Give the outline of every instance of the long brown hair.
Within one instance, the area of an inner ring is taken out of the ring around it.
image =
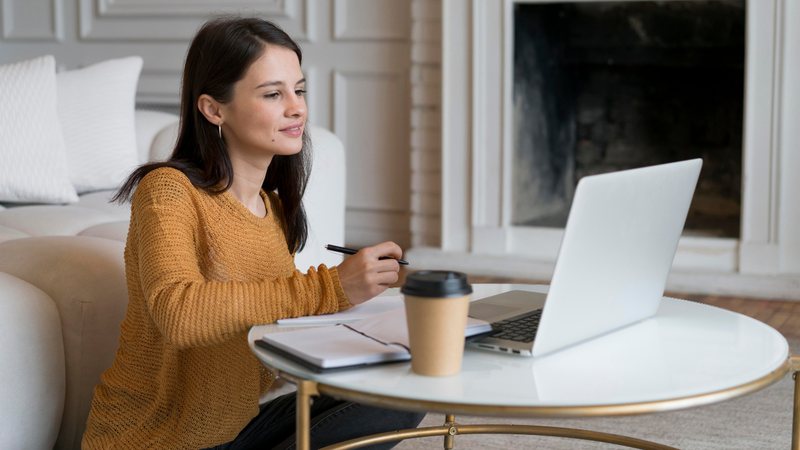
[[[197,101],[200,95],[207,94],[222,104],[232,99],[234,84],[243,78],[250,65],[265,52],[267,43],[293,50],[302,64],[302,54],[298,45],[279,27],[268,21],[256,18],[222,17],[205,23],[194,38],[188,50],[182,80],[179,135],[173,152],[167,161],[143,164],[130,175],[111,201],[128,201],[135,187],[147,173],[161,167],[170,167],[182,171],[194,185],[212,194],[219,194],[230,188],[234,175],[232,165],[225,144],[218,134],[218,127],[207,120],[197,108]],[[304,130],[302,149],[299,153],[287,156],[277,155],[272,158],[262,188],[267,192],[276,191],[281,203],[281,221],[289,250],[293,252],[303,250],[308,234],[306,214],[301,203],[310,171],[310,139]]]

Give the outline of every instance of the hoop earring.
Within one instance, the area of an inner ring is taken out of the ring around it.
[[[222,141],[222,131],[221,127],[222,123],[221,122],[218,125],[218,129],[219,137]]]

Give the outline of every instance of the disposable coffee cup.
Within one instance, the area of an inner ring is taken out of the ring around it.
[[[435,376],[448,376],[460,372],[462,363],[465,339],[465,330],[468,318],[469,300],[472,289],[464,273],[450,271],[417,271],[408,275],[401,291],[404,295],[404,299],[410,346],[412,371],[420,375]]]

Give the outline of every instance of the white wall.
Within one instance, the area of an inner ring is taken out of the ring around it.
[[[71,69],[115,57],[139,54],[145,59],[137,96],[139,105],[175,110],[179,99],[180,73],[188,43],[197,29],[208,17],[221,13],[237,13],[262,16],[279,24],[299,42],[304,51],[304,68],[308,80],[310,121],[335,132],[344,143],[347,155],[347,192],[346,239],[348,244],[361,245],[392,239],[404,246],[410,245],[410,158],[411,0],[251,0],[216,2],[196,0],[0,0],[0,64],[47,54],[54,54],[60,69]]]

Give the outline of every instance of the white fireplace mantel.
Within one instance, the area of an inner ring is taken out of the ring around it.
[[[442,242],[439,248],[412,248],[408,254],[419,267],[446,268],[491,275],[549,279],[560,242],[562,230],[511,226],[511,219],[512,75],[513,6],[522,0],[443,0],[442,173]],[[682,238],[667,288],[689,292],[719,293],[800,299],[800,175],[800,75],[800,3],[793,0],[752,0],[747,2],[745,109],[744,126],[742,223],[740,239]],[[542,0],[525,0],[531,4]]]

